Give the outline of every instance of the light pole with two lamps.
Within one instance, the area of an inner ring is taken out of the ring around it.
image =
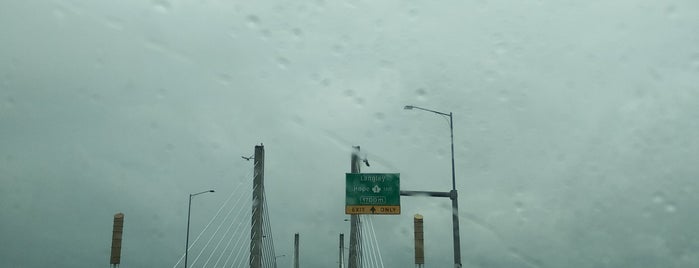
[[[188,255],[189,243],[189,235],[190,225],[191,207],[192,197],[198,195],[211,192],[211,193],[216,192],[213,190],[206,190],[208,191],[204,191],[197,193],[193,194],[189,194],[189,198],[188,215],[187,220],[186,241],[186,249],[185,254],[184,267],[187,268]]]
[[[403,108],[409,110],[416,109],[444,116],[448,116],[450,129],[451,141],[451,160],[452,182],[452,189],[449,193],[435,192],[402,191],[401,190],[401,195],[427,194],[431,196],[444,197],[449,197],[452,201],[453,238],[454,258],[454,268],[461,268],[460,237],[459,229],[458,206],[458,196],[455,184],[454,150],[453,127],[453,116],[451,112],[445,113],[429,109],[419,107],[411,105],[408,105]]]

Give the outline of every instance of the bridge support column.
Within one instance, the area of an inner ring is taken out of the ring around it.
[[[359,215],[351,215],[350,242],[349,255],[349,259],[348,268],[357,268],[361,267],[362,256],[361,255],[361,238],[359,226],[361,224]],[[355,146],[355,150],[352,154],[351,159],[351,173],[360,173],[360,167],[359,146]]]
[[[254,161],[253,195],[252,200],[252,224],[251,233],[250,256],[250,268],[262,268],[262,258],[263,218],[264,190],[263,192],[264,184],[264,148],[262,144],[258,146],[255,146]]]

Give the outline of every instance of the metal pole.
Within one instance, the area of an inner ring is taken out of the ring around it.
[[[461,268],[462,266],[461,262],[460,241],[459,219],[458,210],[458,194],[456,189],[455,180],[455,173],[454,150],[453,120],[453,115],[451,111],[449,114],[450,123],[451,145],[451,153],[452,175],[452,193],[451,197],[452,201],[452,208],[453,230],[453,236],[454,258],[455,268]]]
[[[186,249],[185,254],[184,267],[187,268],[188,256],[188,246],[189,238],[190,222],[191,210],[191,206],[192,194],[189,194],[189,198],[188,213],[187,221],[186,240]]]
[[[400,193],[401,196],[419,196],[440,197],[444,197],[451,198],[452,194],[452,192],[451,191],[447,192],[424,191],[417,191],[401,190]]]
[[[460,245],[459,217],[458,216],[458,205],[457,194],[456,190],[453,190],[454,194],[454,198],[452,200],[453,220],[453,224],[454,256],[455,268],[461,268],[462,266],[461,262]]]
[[[419,107],[411,105],[408,105],[403,108],[409,110],[413,109],[417,109],[430,112],[441,115],[450,117],[449,118],[450,133],[451,143],[452,185],[452,189],[449,194],[449,196],[452,201],[453,236],[454,258],[454,268],[461,268],[460,240],[459,222],[458,213],[458,193],[456,189],[455,180],[454,146],[453,129],[453,113],[451,112],[448,114],[441,112],[429,109]],[[401,195],[403,195],[403,191],[401,191]]]
[[[451,154],[452,174],[452,190],[456,190],[455,181],[455,176],[454,147],[453,125],[453,115],[450,111],[449,115],[450,123],[451,144]]]
[[[189,235],[190,225],[191,207],[192,197],[198,195],[211,192],[216,192],[213,190],[206,190],[208,191],[204,191],[197,193],[193,194],[189,194],[188,216],[187,218],[186,243],[185,260],[184,262],[185,268],[187,268],[188,255],[188,251],[189,245],[188,247]]]

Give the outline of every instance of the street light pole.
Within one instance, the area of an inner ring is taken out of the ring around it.
[[[453,232],[454,263],[454,268],[461,268],[462,266],[461,262],[460,239],[459,223],[458,210],[458,194],[456,189],[455,180],[454,146],[453,127],[453,112],[445,113],[429,109],[419,107],[411,105],[408,105],[403,108],[409,110],[416,109],[425,111],[449,117],[450,134],[451,142],[451,160],[452,182],[452,189],[449,193],[449,197],[452,201],[452,210]]]
[[[192,197],[198,195],[211,192],[216,192],[213,190],[206,190],[208,191],[204,191],[197,193],[193,194],[189,194],[189,198],[188,213],[187,221],[186,240],[186,249],[185,254],[184,267],[187,268],[188,257],[189,241],[190,220],[191,212],[191,205]]]
[[[456,189],[455,180],[455,171],[454,148],[453,123],[453,114],[451,111],[449,114],[450,123],[451,143],[451,153],[452,175],[452,198],[451,196],[452,204],[453,233],[454,239],[453,237],[454,256],[455,268],[461,268],[462,266],[461,260],[460,239],[459,221],[458,212],[458,194]]]

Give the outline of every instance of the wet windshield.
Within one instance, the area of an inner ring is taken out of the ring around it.
[[[186,267],[248,267],[258,261],[268,267],[398,267],[416,267],[416,243],[422,248],[425,267],[554,267],[699,267],[698,194],[699,150],[699,3],[693,0],[659,1],[360,1],[262,1],[178,0],[122,1],[51,0],[0,2],[0,225],[0,267]],[[123,213],[123,230],[114,233],[114,216]],[[381,182],[348,172],[387,175]],[[421,214],[423,233],[416,231],[415,214]],[[118,260],[114,261],[113,238],[119,238]]]

